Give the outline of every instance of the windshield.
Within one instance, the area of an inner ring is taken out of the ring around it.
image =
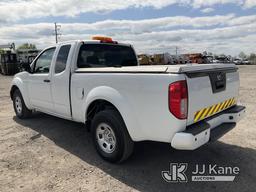
[[[115,44],[83,44],[81,47],[79,52],[77,64],[78,68],[99,67],[110,67],[129,66],[136,66],[138,65],[137,60],[137,58],[134,51],[131,47]]]

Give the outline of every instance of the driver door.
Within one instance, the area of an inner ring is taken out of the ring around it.
[[[43,52],[40,55],[33,64],[33,67],[32,72],[29,76],[28,88],[31,104],[32,104],[34,108],[38,109],[41,111],[50,112],[54,112],[51,89],[51,76],[50,69],[53,62],[53,59],[55,51],[55,47],[54,47],[47,49]]]

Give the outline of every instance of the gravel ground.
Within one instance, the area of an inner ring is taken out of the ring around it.
[[[247,108],[246,118],[239,123],[237,127],[223,137],[217,142],[206,145],[195,151],[178,151],[170,148],[168,144],[149,142],[143,142],[136,144],[133,156],[123,164],[115,165],[104,162],[96,153],[92,145],[91,136],[81,124],[76,123],[64,120],[40,113],[36,114],[29,120],[21,120],[17,119],[14,113],[9,95],[9,87],[12,77],[4,76],[0,75],[0,191],[4,192],[15,191],[127,191],[209,191],[256,191],[256,115],[255,111],[256,107],[256,66],[240,66],[240,73],[241,82],[240,95],[240,100]],[[189,167],[187,171],[188,173],[192,171],[192,167],[196,164],[216,164],[220,166],[236,166],[240,168],[240,173],[233,182],[190,182],[182,184],[166,183],[161,176],[161,171],[168,170],[171,162],[182,163],[180,162],[188,163]]]

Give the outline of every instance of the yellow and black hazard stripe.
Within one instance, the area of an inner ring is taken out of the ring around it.
[[[234,98],[232,98],[227,100],[223,102],[221,102],[219,103],[206,108],[204,108],[196,112],[194,116],[194,122],[196,122],[208,117],[215,114],[232,106],[236,104],[236,99]]]

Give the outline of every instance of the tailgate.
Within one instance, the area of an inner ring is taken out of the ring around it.
[[[193,65],[181,67],[178,72],[186,74],[186,77],[188,89],[188,114],[187,125],[195,123],[220,112],[236,104],[239,90],[239,78],[238,69],[235,65],[231,64],[209,64],[205,65]]]

